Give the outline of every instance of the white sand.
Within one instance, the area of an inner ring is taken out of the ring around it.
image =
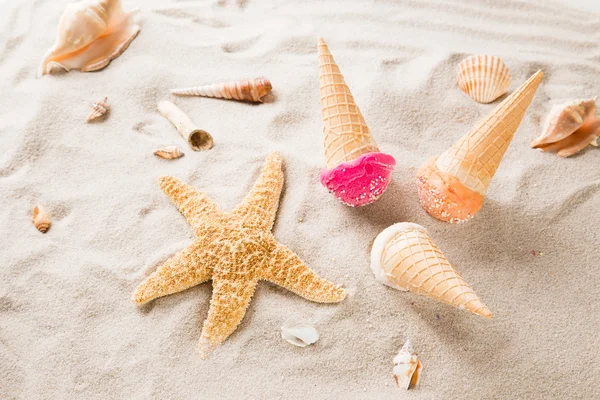
[[[551,1],[434,0],[401,2],[323,2],[126,0],[125,8],[141,7],[142,31],[125,53],[100,73],[72,73],[35,78],[36,67],[53,41],[58,20],[67,1],[4,1],[0,20],[0,399],[107,399],[111,398],[232,399],[337,399],[492,399],[600,398],[600,214],[600,149],[591,148],[567,160],[528,148],[552,103],[600,94],[600,6],[591,0],[570,8]],[[265,282],[260,284],[241,326],[209,360],[201,361],[195,350],[212,292],[210,283],[158,300],[139,311],[129,298],[137,284],[162,262],[192,241],[192,230],[156,184],[158,176],[169,173],[202,189],[227,210],[239,202],[250,188],[267,154],[275,149],[284,154],[286,184],[274,233],[323,276],[347,286],[350,296],[340,305],[318,305]],[[475,103],[455,86],[454,67],[466,55],[483,52],[499,55],[513,71],[512,91],[540,67],[546,75],[490,188],[483,210],[469,223],[457,226],[435,221],[419,206],[413,177],[420,163],[446,149],[494,106]],[[390,188],[375,205],[352,210],[338,203],[317,181],[323,164],[316,45],[318,36],[325,37],[382,150],[395,156],[398,163]],[[368,265],[371,242],[383,228],[405,220],[424,225],[448,257],[496,316],[488,321],[430,300],[377,284]],[[210,99],[170,97],[169,88],[255,75],[268,75],[275,87],[272,99],[259,106]],[[156,109],[157,100],[170,98],[216,139],[214,149],[195,154]],[[391,361],[407,337],[411,339],[425,366],[419,387],[408,393],[394,386]],[[322,336],[316,345],[301,349],[280,339],[280,325],[313,324]],[[105,123],[84,124],[90,103],[107,95],[114,109]],[[39,201],[53,214],[54,225],[44,236],[30,222],[31,209]],[[157,146],[181,145],[187,156],[170,162],[152,155]]]

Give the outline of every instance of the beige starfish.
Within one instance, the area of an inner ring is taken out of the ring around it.
[[[207,318],[203,325],[199,346],[200,355],[203,359],[207,358],[213,348],[227,339],[235,330],[244,316],[258,281],[266,280],[285,288],[309,300],[324,303],[340,302],[346,295],[342,288],[318,276],[302,262],[298,256],[276,240],[271,231],[275,218],[284,179],[281,168],[282,158],[275,152],[268,157],[262,173],[252,190],[235,210],[229,213],[222,212],[204,193],[169,176],[159,178],[161,188],[178,208],[193,228],[196,238],[190,246],[168,260],[136,288],[133,299],[139,306],[159,297],[179,292],[212,279],[213,291]]]

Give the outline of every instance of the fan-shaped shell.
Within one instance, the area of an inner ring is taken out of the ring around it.
[[[510,85],[511,75],[507,66],[503,63],[501,59],[495,56],[483,55],[477,55],[466,58],[458,65],[457,74],[458,86],[466,93],[475,100],[481,103],[489,103],[506,93]]]

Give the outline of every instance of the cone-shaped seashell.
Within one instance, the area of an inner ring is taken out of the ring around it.
[[[195,151],[209,150],[213,147],[214,143],[212,136],[207,132],[198,128],[193,122],[181,109],[171,102],[167,101],[160,101],[158,105],[159,112],[173,124],[173,125],[178,131],[188,142],[191,148]]]
[[[139,25],[134,22],[133,15],[136,11],[128,12],[123,11],[120,0],[82,0],[67,5],[60,19],[56,41],[52,48],[48,50],[37,74],[40,76],[50,72],[54,66],[59,66],[68,71],[72,69],[79,69],[83,72],[98,70],[108,65],[110,61],[122,54],[141,29]]]
[[[458,65],[457,72],[458,85],[461,89],[475,100],[481,103],[489,103],[506,93],[510,85],[511,79],[511,75],[507,66],[497,56],[481,55],[476,55],[467,58]]]
[[[320,38],[318,43],[319,55],[319,75],[326,168],[321,171],[320,177],[321,183],[343,203],[350,206],[363,206],[376,201],[388,187],[392,170],[396,163],[393,157],[380,151],[346,82],[326,43]]]
[[[167,159],[176,159],[180,158],[184,156],[184,153],[180,150],[178,146],[168,146],[159,149],[154,152],[154,154],[162,158]]]
[[[47,232],[51,225],[51,217],[40,204],[39,204],[34,207],[33,212],[32,221],[34,225],[40,232],[45,233]]]
[[[432,240],[423,226],[411,223],[398,223],[387,228],[378,235],[374,242],[371,253],[371,268],[377,280],[386,285],[394,288],[419,294],[487,318],[492,317],[492,313],[488,309],[448,261]]]
[[[108,103],[108,99],[106,96],[103,100],[96,102],[93,103],[91,112],[87,115],[86,122],[89,122],[97,119],[105,115],[109,109],[110,107]]]
[[[238,100],[242,101],[257,102],[262,102],[262,98],[272,90],[271,82],[266,78],[260,77],[252,80],[246,80],[234,81],[194,87],[173,89],[171,91],[172,94],[188,96],[198,96]]]
[[[299,347],[305,347],[314,343],[319,339],[319,335],[315,328],[309,326],[294,328],[289,328],[281,327],[281,337],[289,343]]]
[[[544,151],[551,151],[562,157],[568,157],[576,153],[589,145],[594,145],[595,140],[600,136],[600,118],[597,117],[596,98],[574,101],[566,104],[554,106],[551,111],[546,122],[542,135],[536,139],[531,143],[531,147],[540,149]]]
[[[485,193],[529,105],[543,77],[543,73],[538,71],[518,89],[505,99],[487,116],[482,120],[448,150],[438,157],[431,158],[423,164],[417,173],[418,194],[422,205],[431,216],[446,222],[464,222],[473,217],[479,210],[483,204]]]
[[[422,364],[415,353],[411,341],[407,340],[397,355],[393,359],[394,364],[393,373],[397,386],[406,389],[414,388],[418,384],[420,373],[422,369]]]

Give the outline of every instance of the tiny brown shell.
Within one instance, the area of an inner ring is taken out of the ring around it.
[[[178,146],[166,146],[155,151],[154,153],[155,155],[165,159],[177,159],[183,157],[185,154],[180,150]]]
[[[47,232],[51,225],[51,217],[40,204],[39,204],[34,207],[32,221],[34,225],[40,232],[45,233]]]
[[[97,119],[105,115],[111,106],[108,103],[108,98],[106,97],[100,101],[96,102],[93,103],[91,112],[89,113],[87,117],[86,122],[89,122]]]

